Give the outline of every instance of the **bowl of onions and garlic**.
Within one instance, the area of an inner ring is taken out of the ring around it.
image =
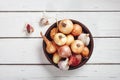
[[[52,64],[58,68],[62,70],[73,70],[78,68],[82,66],[88,61],[92,54],[94,45],[93,38],[91,33],[87,27],[83,24],[80,22],[76,20],[70,19],[65,19],[58,21],[49,27],[49,28],[46,32],[44,36],[41,31],[40,34],[42,36],[43,40],[43,50],[45,55],[50,62]]]

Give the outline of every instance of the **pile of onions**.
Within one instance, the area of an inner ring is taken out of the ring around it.
[[[90,38],[88,33],[82,33],[84,32],[81,25],[77,24],[74,24],[71,20],[67,19],[63,19],[65,20],[61,20],[58,24],[57,22],[57,27],[53,27],[55,28],[51,29],[50,34],[50,38],[52,39],[51,41],[46,38],[46,36],[41,35],[46,44],[46,51],[50,54],[52,54],[52,59],[54,64],[57,64],[60,69],[64,70],[68,70],[70,65],[70,67],[73,67],[77,66],[82,62],[83,58],[88,58],[89,53],[89,49],[88,46],[90,42]]]

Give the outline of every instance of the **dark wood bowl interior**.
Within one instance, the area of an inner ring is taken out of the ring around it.
[[[81,25],[82,28],[84,33],[89,33],[90,37],[90,44],[86,47],[88,47],[90,52],[88,58],[86,59],[87,58],[83,58],[81,63],[77,66],[73,67],[70,67],[69,70],[77,69],[78,68],[82,66],[88,61],[92,54],[94,45],[93,38],[91,33],[87,27],[85,25],[78,21],[70,19],[73,23],[73,24],[77,24]],[[50,62],[52,64],[58,68],[58,65],[56,64],[52,61],[52,56],[54,56],[50,54],[48,53],[47,53],[46,49],[46,45],[44,41],[43,42],[43,47],[44,53],[47,58]],[[51,29],[57,26],[57,23],[54,23],[54,24],[50,26],[50,28],[46,31],[45,35],[49,40],[53,40],[50,38],[50,33]],[[59,20],[58,23],[60,22]]]

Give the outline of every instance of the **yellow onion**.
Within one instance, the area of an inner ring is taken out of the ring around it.
[[[70,45],[74,40],[74,39],[73,35],[69,34],[68,36],[67,34],[67,40],[66,45]]]
[[[83,51],[82,52],[82,56],[84,57],[88,57],[89,53],[89,51],[88,47],[84,47]]]
[[[46,44],[46,51],[50,54],[52,54],[56,52],[56,50],[57,50],[55,45],[53,45],[53,44],[50,40],[46,39],[48,38],[41,33],[43,32],[40,32],[40,34],[45,42]]]
[[[53,56],[53,62],[56,64],[60,61],[61,57],[57,54],[59,53],[54,53]]]
[[[58,45],[61,46],[65,44],[67,40],[66,36],[62,33],[59,33],[55,34],[54,38],[54,42]]]
[[[71,32],[73,29],[73,25],[72,21],[68,19],[64,19],[63,21],[62,19],[58,25],[59,31],[65,34],[67,34],[71,33]]]
[[[82,32],[82,27],[78,24],[74,24],[73,26],[72,35],[77,36],[79,36]]]
[[[57,28],[53,28],[50,32],[50,36],[53,40],[55,35],[58,31],[58,29]]]
[[[71,45],[71,50],[76,54],[80,54],[84,48],[84,43],[80,40],[75,40]]]

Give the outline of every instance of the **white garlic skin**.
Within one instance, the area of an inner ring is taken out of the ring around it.
[[[62,70],[68,70],[69,68],[68,61],[68,57],[65,61],[61,61],[58,63],[58,67]]]
[[[45,26],[49,24],[49,22],[47,18],[41,18],[40,23],[41,26]]]
[[[83,33],[81,33],[78,37],[78,39],[82,41],[86,46],[88,46],[90,42],[90,39],[89,34]]]

